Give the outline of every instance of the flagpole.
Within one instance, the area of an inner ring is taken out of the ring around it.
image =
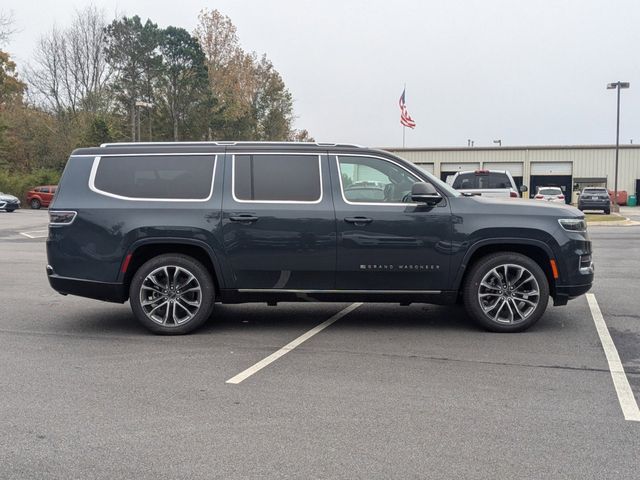
[[[403,123],[403,143],[402,147],[405,148],[405,141],[406,127]],[[403,94],[406,94],[406,83],[405,81],[403,88]]]

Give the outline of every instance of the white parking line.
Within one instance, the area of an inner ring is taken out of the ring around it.
[[[28,238],[33,239],[42,238],[46,238],[48,235],[48,230],[36,230],[38,231],[19,232],[21,236],[22,235]]]
[[[608,329],[594,294],[587,294],[586,296],[597,331],[605,353],[614,385],[624,417],[627,421],[640,421],[640,411],[634,395],[629,383],[618,353]]]
[[[232,384],[238,384],[267,366],[297,347],[301,344],[326,328],[338,320],[362,305],[362,303],[354,303],[334,315],[330,318],[289,343],[264,359],[240,373],[225,382]]]

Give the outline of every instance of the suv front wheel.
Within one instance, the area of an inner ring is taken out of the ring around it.
[[[467,311],[478,324],[493,332],[517,332],[525,330],[537,322],[546,310],[549,297],[549,284],[546,276],[539,264],[527,256],[514,252],[489,254],[476,262],[467,276],[463,292],[464,303]]]
[[[188,333],[196,329],[208,319],[212,312],[215,300],[215,288],[210,274],[201,263],[189,256],[177,254],[164,254],[147,261],[135,273],[130,284],[130,302],[133,313],[140,322],[153,333],[174,335]]]

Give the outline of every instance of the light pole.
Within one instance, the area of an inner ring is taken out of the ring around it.
[[[610,83],[607,85],[607,89],[617,89],[617,112],[616,135],[615,165],[614,184],[614,210],[619,212],[618,199],[618,175],[619,153],[619,136],[620,114],[620,90],[630,88],[630,82],[621,82],[619,81],[614,83]]]
[[[147,108],[149,112],[149,141],[151,141],[151,113],[150,109],[154,106],[152,103],[141,101],[135,101],[135,105],[138,111],[138,123],[137,128],[138,142],[142,141],[141,140],[140,127],[141,122],[140,107]]]

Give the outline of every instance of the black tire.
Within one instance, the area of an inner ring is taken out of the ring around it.
[[[199,262],[193,258],[183,254],[164,254],[153,258],[142,265],[133,276],[129,291],[131,308],[137,320],[154,334],[175,335],[190,333],[199,327],[209,318],[212,313],[215,302],[215,287],[211,276],[207,269]],[[200,288],[200,292],[196,298],[193,291],[190,298],[186,298],[187,293],[177,296],[181,284],[189,289]],[[182,323],[175,320],[177,315],[188,316],[190,307],[195,308],[187,301],[200,304],[190,317]],[[147,277],[155,272],[154,278],[168,288],[162,291]],[[190,274],[196,279],[185,283],[186,273]],[[146,296],[148,304],[142,305],[142,296]],[[164,274],[164,267],[167,267],[168,276]],[[177,286],[174,290],[170,288],[171,283]],[[157,307],[158,316],[152,311]],[[152,315],[148,315],[146,308],[150,310]],[[149,286],[153,286],[154,290],[150,290]],[[162,307],[164,301],[166,306]]]
[[[611,211],[610,212],[610,208],[608,208],[604,210],[604,214],[609,215],[610,215]]]
[[[507,333],[524,331],[536,323],[541,317],[545,311],[549,300],[549,286],[547,278],[544,272],[537,262],[526,256],[515,252],[503,252],[490,254],[478,260],[471,268],[465,280],[463,291],[464,304],[467,312],[477,324],[490,331]],[[499,272],[503,271],[506,264],[508,266],[506,275],[509,280],[504,284],[505,288],[497,284],[498,277],[491,273],[494,269]],[[526,278],[523,272],[521,278],[515,279],[521,268],[530,274],[534,280],[522,282]],[[511,312],[511,322],[502,318],[507,312]],[[486,310],[496,297],[495,309]],[[484,278],[492,287],[488,288],[481,284]],[[532,292],[538,292],[536,306],[530,305],[535,303],[536,297]],[[514,310],[519,313],[523,310],[521,315],[514,314]]]
[[[30,205],[31,209],[40,209],[41,207],[41,202],[37,199],[33,199],[30,201]]]
[[[6,209],[6,212],[8,213],[12,213],[16,210],[14,209]]]

